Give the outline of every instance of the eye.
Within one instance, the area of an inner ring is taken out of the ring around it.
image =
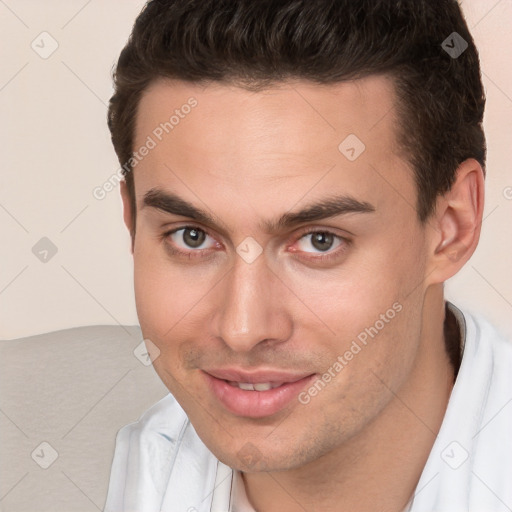
[[[310,254],[316,254],[318,255],[305,258],[318,261],[325,261],[339,257],[346,251],[351,242],[346,238],[326,230],[312,229],[310,228],[307,232],[303,233],[297,242],[298,250]],[[292,248],[293,253],[298,251]],[[313,246],[313,250],[307,250]]]
[[[332,248],[333,245],[337,236],[332,233],[328,232],[318,231],[310,232],[303,235],[299,241],[300,243],[304,239],[310,239],[307,243],[311,243],[314,248],[321,252],[325,252]]]
[[[164,234],[164,238],[170,241],[171,251],[174,253],[178,253],[186,255],[196,252],[200,253],[216,247],[218,245],[213,238],[208,235],[206,231],[196,226],[182,226],[182,227],[175,229]],[[208,238],[212,238],[213,242],[208,246],[204,246]]]

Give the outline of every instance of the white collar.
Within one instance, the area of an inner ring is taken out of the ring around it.
[[[215,486],[212,496],[211,512],[221,511],[234,512],[256,512],[250,503],[247,496],[243,479],[240,471],[229,467],[219,461]]]

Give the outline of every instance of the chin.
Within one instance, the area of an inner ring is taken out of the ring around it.
[[[246,473],[269,472],[275,472],[289,470],[302,465],[300,461],[291,460],[287,457],[278,453],[266,454],[262,452],[252,443],[248,442],[236,453],[222,454],[216,454],[213,452],[220,461],[230,467]]]
[[[247,473],[266,472],[275,472],[292,470],[305,465],[320,457],[332,448],[329,446],[323,447],[318,444],[318,440],[312,439],[312,446],[306,446],[300,442],[292,442],[291,438],[286,444],[268,437],[259,440],[235,439],[230,438],[228,442],[224,445],[205,443],[213,454],[222,462],[230,467]]]

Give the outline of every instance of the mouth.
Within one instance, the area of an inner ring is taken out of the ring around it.
[[[297,404],[299,403],[297,398],[300,392],[314,379],[316,374],[292,374],[279,371],[260,371],[251,373],[230,369],[228,370],[202,370],[201,372],[206,381],[208,388],[216,400],[226,409],[234,415],[252,418],[261,418],[270,416],[279,412],[295,400]]]

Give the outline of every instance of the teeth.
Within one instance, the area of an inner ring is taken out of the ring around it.
[[[246,383],[229,381],[229,384],[235,387],[237,387],[243,390],[252,391],[267,391],[274,388],[279,387],[283,383],[269,383],[271,382],[263,383]]]
[[[255,390],[258,391],[266,391],[271,389],[272,387],[270,383],[258,383],[253,385]]]

